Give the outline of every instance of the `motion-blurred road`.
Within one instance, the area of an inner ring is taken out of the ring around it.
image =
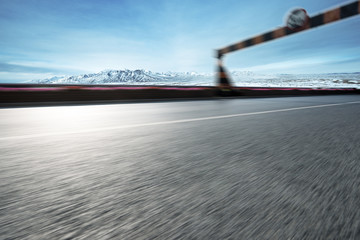
[[[50,107],[4,108],[0,111],[0,239],[260,239],[360,239],[360,95],[343,96],[328,96],[216,100]]]

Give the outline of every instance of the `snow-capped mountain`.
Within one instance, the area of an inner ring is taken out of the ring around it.
[[[112,84],[135,85],[182,85],[205,86],[211,86],[216,84],[216,73],[180,72],[169,72],[161,73],[143,70],[107,70],[97,73],[86,74],[75,76],[68,76],[54,77],[47,79],[34,81],[34,82],[44,84]],[[234,85],[239,86],[266,87],[300,87],[323,88],[360,88],[360,73],[340,73],[318,74],[260,74],[249,71],[232,71],[229,75]]]
[[[86,74],[75,76],[65,77],[67,76],[59,77],[53,77],[53,78],[36,81],[37,83],[58,84],[136,84],[134,85],[143,84],[158,84],[162,85],[166,84],[175,85],[187,84],[195,79],[200,83],[203,79],[208,84],[209,79],[213,78],[214,74],[204,74],[192,72],[184,72],[180,73],[176,72],[172,72],[160,73],[143,70],[109,70],[96,73]]]

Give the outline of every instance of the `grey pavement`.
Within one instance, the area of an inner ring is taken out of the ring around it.
[[[327,96],[213,100],[73,106],[10,108],[0,109],[0,239],[281,239],[360,239],[360,95]]]

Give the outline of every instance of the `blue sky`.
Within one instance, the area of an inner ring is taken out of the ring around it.
[[[238,0],[106,0],[0,0],[0,82],[18,82],[49,77],[57,75],[72,75],[97,72],[107,69],[143,69],[160,72],[173,71],[213,72],[215,68],[214,50],[230,44],[276,28],[284,25],[284,17],[291,8],[304,7],[310,16],[350,1],[328,0],[275,0],[271,1],[261,0],[244,1]],[[360,17],[356,16],[346,20],[324,26],[240,51],[224,56],[227,70],[247,70],[263,73],[315,73],[338,72],[360,72]]]

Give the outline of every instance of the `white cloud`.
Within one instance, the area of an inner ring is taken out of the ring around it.
[[[302,59],[277,62],[266,64],[253,66],[245,68],[241,68],[235,69],[240,71],[245,70],[257,72],[276,73],[290,73],[296,71],[294,72],[303,73],[308,73],[309,69],[312,69],[317,66],[319,67],[329,63],[333,61],[326,59],[328,60],[323,59],[309,58],[302,58]]]

